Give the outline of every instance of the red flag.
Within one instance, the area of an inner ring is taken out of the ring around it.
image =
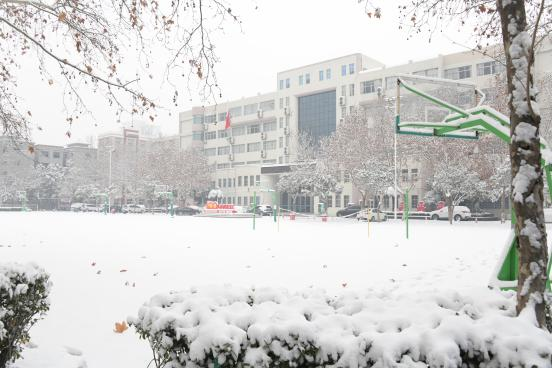
[[[225,122],[225,129],[229,129],[230,127],[230,116],[229,112],[227,112]]]

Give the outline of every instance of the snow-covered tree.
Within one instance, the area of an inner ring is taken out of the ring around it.
[[[446,201],[448,209],[448,215],[449,221],[452,225],[454,207],[463,201],[472,198],[476,198],[484,194],[486,190],[486,186],[485,182],[481,180],[475,171],[457,161],[457,162],[444,158],[435,168],[433,179],[432,189],[440,194]]]
[[[322,149],[332,166],[342,171],[351,178],[351,182],[361,195],[363,205],[369,196],[381,196],[393,182],[394,173],[393,158],[393,135],[392,114],[386,106],[379,102],[377,104],[365,108],[355,109],[344,121],[329,138],[323,141]]]
[[[36,173],[32,190],[35,198],[55,200],[59,199],[60,192],[61,192],[64,179],[67,172],[67,169],[57,164],[47,165],[38,164],[36,168]]]

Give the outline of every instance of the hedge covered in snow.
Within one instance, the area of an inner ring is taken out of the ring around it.
[[[485,289],[462,293],[422,293],[407,295],[368,292],[364,294],[348,293],[333,297],[318,289],[295,293],[277,289],[246,289],[224,286],[156,295],[139,309],[138,317],[129,317],[129,323],[134,326],[141,337],[148,340],[154,353],[156,367],[214,367],[216,361],[220,367],[379,367],[458,367],[462,366],[511,367],[552,367],[552,335],[536,327],[529,316],[515,317],[515,294]]]
[[[49,275],[41,268],[34,264],[0,263],[0,367],[2,368],[19,358],[23,346],[29,339],[29,330],[33,324],[41,318],[49,309],[48,297],[50,286]]]

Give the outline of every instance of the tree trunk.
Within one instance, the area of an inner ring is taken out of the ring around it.
[[[512,188],[511,194],[516,223],[515,228],[519,254],[519,266],[517,296],[517,314],[528,313],[534,316],[539,326],[546,329],[544,295],[546,286],[548,257],[547,250],[547,239],[543,213],[543,183],[539,133],[540,117],[531,106],[536,106],[532,75],[532,69],[534,61],[534,51],[531,45],[531,37],[527,31],[525,4],[523,0],[497,0],[497,8],[500,15],[504,46],[506,58],[511,130],[510,134],[511,138],[510,149]]]

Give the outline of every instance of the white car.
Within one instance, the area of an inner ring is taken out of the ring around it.
[[[453,213],[453,217],[454,221],[467,220],[471,218],[471,212],[469,208],[465,206],[454,206]],[[448,219],[448,207],[446,206],[440,209],[430,212],[430,218],[433,220]]]
[[[70,210],[73,212],[78,212],[83,211],[84,205],[84,203],[72,203],[70,207]]]
[[[370,222],[378,222],[387,221],[387,215],[381,211],[375,208],[369,209],[370,211]],[[364,209],[359,212],[356,217],[358,221],[367,221],[368,219],[368,209]]]
[[[146,210],[144,205],[134,204],[128,204],[122,206],[122,213],[145,213]]]

